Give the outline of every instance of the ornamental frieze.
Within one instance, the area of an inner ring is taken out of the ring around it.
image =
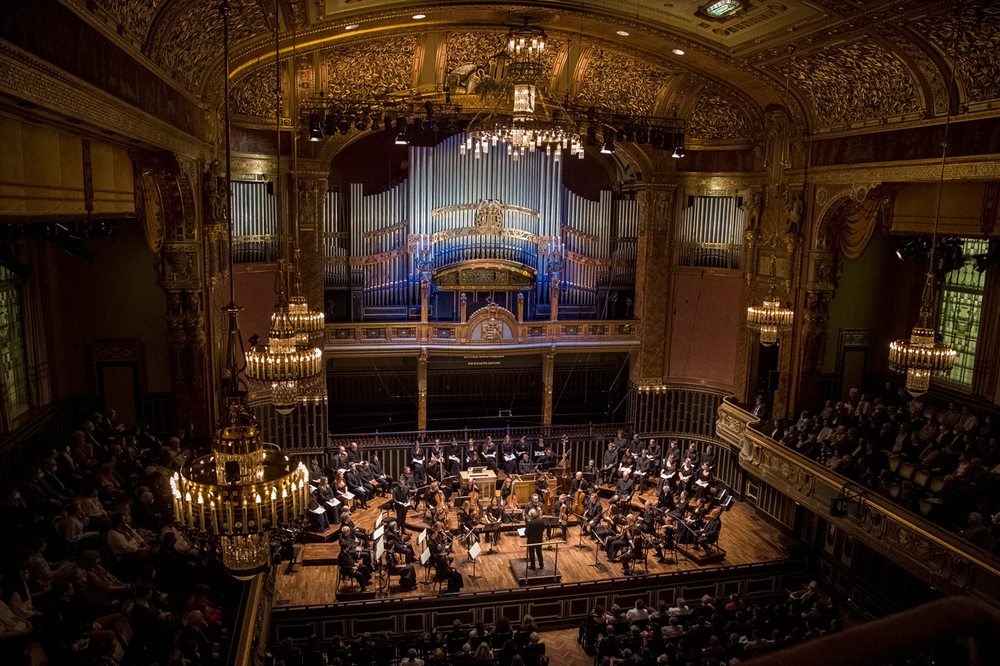
[[[357,98],[381,95],[411,89],[413,81],[413,63],[417,40],[415,36],[402,36],[364,43],[354,43],[325,51],[327,75],[326,90],[332,97]]]
[[[1000,98],[1000,6],[993,0],[979,0],[956,11],[927,17],[909,26],[935,44],[945,57],[956,62],[960,79],[969,102],[979,102]]]
[[[743,111],[735,104],[725,97],[713,91],[705,91],[697,100],[689,115],[685,131],[687,137],[695,139],[731,139],[752,138],[752,130]]]
[[[580,101],[610,109],[616,112],[640,115],[649,115],[653,113],[658,91],[667,83],[671,76],[647,64],[636,61],[616,53],[600,49],[591,53],[581,80],[578,93]]]

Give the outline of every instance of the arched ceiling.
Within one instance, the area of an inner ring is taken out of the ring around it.
[[[944,115],[950,96],[954,112],[994,115],[1000,108],[1000,4],[993,0],[949,1],[921,0],[744,0],[740,12],[718,21],[704,15],[712,0],[568,2],[560,0],[511,3],[393,0],[278,0],[281,59],[291,56],[293,25],[297,58],[296,79],[302,94],[346,86],[366,86],[372,90],[433,89],[455,65],[482,60],[505,29],[527,14],[548,32],[553,55],[551,74],[554,88],[580,101],[607,105],[634,112],[675,113],[689,122],[693,137],[708,139],[753,138],[760,130],[764,110],[773,104],[788,107],[793,121],[807,134],[924,120]],[[175,79],[211,104],[221,87],[222,22],[216,0],[63,0],[85,8]],[[253,116],[273,116],[275,0],[230,0],[233,93],[239,112]],[[954,95],[947,94],[954,74]]]

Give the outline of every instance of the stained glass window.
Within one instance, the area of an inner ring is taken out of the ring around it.
[[[743,3],[739,0],[718,0],[715,2],[711,2],[703,8],[705,13],[714,18],[720,18],[736,12],[741,9]]]
[[[0,370],[3,374],[4,397],[9,420],[12,420],[28,409],[28,392],[25,343],[23,332],[20,288],[16,276],[4,268],[0,268]]]
[[[945,380],[966,389],[971,389],[976,347],[979,329],[984,289],[984,274],[977,272],[974,263],[967,263],[962,268],[947,272],[940,292],[939,309],[939,327],[943,341],[958,352],[954,367]],[[962,250],[966,257],[987,252],[988,241],[966,239]]]

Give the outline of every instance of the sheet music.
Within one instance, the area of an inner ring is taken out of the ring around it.
[[[316,492],[317,488],[316,486],[310,484],[309,487],[311,492]]]
[[[418,544],[422,544],[425,540],[427,535],[427,531],[426,528],[418,535],[417,542]]]
[[[373,539],[377,539],[375,540],[381,539],[384,533],[384,527],[380,526],[374,531],[373,535]]]
[[[517,457],[515,454],[509,454],[511,455],[504,454],[504,457],[505,461],[509,462],[513,460]]]
[[[481,551],[480,545],[477,541],[468,551],[468,556],[474,560],[475,560],[478,555]]]
[[[381,558],[384,553],[384,548],[383,541],[380,540],[376,542],[375,550],[376,552],[376,559]]]
[[[345,499],[349,501],[355,498],[355,495],[349,491],[346,491],[344,495]]]
[[[333,498],[333,499],[327,501],[326,504],[332,508],[334,508],[340,505],[341,503],[337,498]]]
[[[520,537],[525,537],[526,533],[526,528],[522,527],[523,528],[518,528],[517,532]]]
[[[378,530],[382,524],[383,520],[383,515],[381,511],[380,510],[379,514],[376,519],[374,525],[374,527]]]
[[[421,554],[419,559],[422,564],[426,565],[430,558],[430,549],[425,549]]]
[[[322,515],[327,511],[321,506],[314,509],[311,509],[312,512],[318,515]]]

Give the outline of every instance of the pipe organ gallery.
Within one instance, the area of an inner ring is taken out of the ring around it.
[[[1000,255],[997,246],[1000,170],[998,4],[987,0],[818,0],[513,4],[379,0],[7,0],[0,27],[0,485],[29,497],[36,470],[50,466],[51,448],[111,409],[127,434],[144,421],[168,450],[152,445],[134,474],[158,468],[146,484],[167,524],[217,558],[255,607],[228,664],[259,662],[265,648],[388,629],[394,639],[460,621],[464,628],[533,614],[543,632],[574,626],[594,607],[742,594],[768,603],[813,577],[869,619],[952,594],[995,605],[1000,566],[990,541],[969,541],[1000,512],[986,496],[942,510],[946,472],[920,463],[946,413],[970,441],[958,477],[977,459],[995,490],[1000,394]],[[386,545],[359,544],[357,556],[376,576],[368,582],[341,553],[341,511],[371,533],[391,519],[414,534],[434,534],[434,560],[399,548],[401,573],[378,577]],[[606,541],[591,540],[576,472],[596,486],[597,522],[617,504],[623,522]],[[549,550],[536,553],[517,532],[537,491]],[[645,457],[673,441],[696,466],[679,489],[663,455]],[[650,518],[649,539],[635,541],[626,516],[671,509],[684,506],[671,522]],[[835,447],[837,402],[873,407],[843,420],[851,451]],[[644,567],[619,554],[663,548],[668,530],[678,543]],[[859,466],[870,439],[887,454],[878,470]],[[408,466],[415,473],[407,505],[390,493]],[[76,452],[82,476],[114,458]],[[792,437],[791,426],[829,435],[831,446]],[[919,446],[895,438],[908,410]],[[336,500],[317,494],[328,475]],[[374,486],[365,463],[385,474]]]

